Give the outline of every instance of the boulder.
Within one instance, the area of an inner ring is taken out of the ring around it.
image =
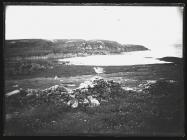
[[[9,96],[20,93],[20,90],[15,90],[13,91],[12,91],[6,94],[6,96]]]
[[[95,98],[91,97],[93,96],[89,96],[87,97],[90,103],[89,106],[91,107],[95,107],[100,105],[99,101]]]
[[[67,105],[72,107],[73,108],[77,108],[78,106],[78,100],[76,99],[72,99],[68,101],[67,104]]]
[[[83,104],[89,104],[89,100],[85,98],[83,101]]]

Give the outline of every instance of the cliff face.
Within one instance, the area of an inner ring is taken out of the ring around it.
[[[80,39],[65,39],[57,40],[49,41],[51,40],[33,39],[23,39],[21,40],[6,40],[5,43],[5,53],[7,57],[16,56],[40,56],[49,54],[54,53],[54,54],[58,53],[67,54],[94,54],[104,54],[117,53],[133,51],[140,51],[149,50],[145,47],[140,45],[133,45],[126,44],[128,45],[123,45],[119,43],[114,41],[104,40],[88,40],[88,41]]]

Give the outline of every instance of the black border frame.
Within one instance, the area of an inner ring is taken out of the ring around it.
[[[0,48],[2,49],[0,52],[3,54],[1,55],[0,55],[2,59],[1,60],[3,61],[0,61],[2,66],[4,68],[4,52],[5,35],[5,16],[6,6],[13,5],[11,6],[15,5],[30,6],[28,5],[35,6],[182,6],[183,8],[183,57],[184,61],[186,57],[185,55],[185,51],[186,43],[185,39],[186,35],[185,29],[185,23],[186,17],[185,19],[186,14],[185,13],[186,11],[185,2],[160,3],[154,2],[150,3],[144,2],[146,3],[137,2],[133,2],[133,1],[125,3],[89,3],[72,3],[71,0],[68,1],[70,2],[66,3],[62,3],[63,1],[61,3],[55,2],[3,2],[3,8],[2,13],[3,19],[2,17],[3,28],[2,33],[3,31],[2,39],[3,37],[2,43],[3,41],[3,47]],[[165,138],[163,139],[170,138],[183,138],[185,137],[185,133],[184,136],[179,137],[171,136],[132,136],[134,138],[140,137],[143,138],[150,138],[148,137],[154,138],[152,137],[159,138]],[[2,117],[2,124],[4,123],[4,117],[5,119],[4,112],[4,106],[5,108],[4,101],[4,94],[0,94],[0,96],[3,98],[0,98],[0,102],[2,103],[2,111],[1,109]],[[3,69],[1,78],[2,79],[1,84],[4,90],[4,69]],[[184,62],[184,88],[185,86],[185,79],[186,75],[185,70],[186,72],[185,66],[186,68],[185,60]],[[1,125],[1,129],[0,129],[2,133],[1,133],[3,136],[3,127],[4,125]],[[186,98],[186,94],[185,96],[186,87],[184,90],[184,94],[185,100]],[[185,122],[185,131],[186,133],[186,119]],[[186,105],[185,107],[185,117],[186,115]],[[87,136],[88,139],[89,137],[89,135],[85,135]],[[185,106],[186,104],[186,100],[185,101]],[[2,93],[4,93],[3,91],[2,89]],[[111,137],[115,137],[117,136],[113,136]],[[127,137],[125,136],[121,136],[123,137]],[[96,134],[94,137],[97,136]],[[80,138],[82,137],[81,135]],[[108,137],[110,136],[105,136]],[[131,139],[131,135],[130,137]],[[128,137],[130,136],[127,136]]]

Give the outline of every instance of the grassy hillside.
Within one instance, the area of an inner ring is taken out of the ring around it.
[[[155,64],[153,65],[130,66],[116,67],[105,67],[106,73],[101,75],[105,80],[113,80],[121,83],[121,85],[125,90],[121,95],[117,95],[109,100],[100,102],[100,106],[94,107],[85,107],[71,108],[63,103],[64,96],[60,96],[58,91],[51,93],[31,95],[23,93],[10,96],[5,99],[6,105],[5,128],[4,136],[35,135],[98,135],[133,136],[184,136],[184,106],[183,75],[182,70],[183,68],[181,64]],[[51,78],[45,78],[44,75],[38,75],[36,79],[35,77],[30,75],[30,79],[23,79],[19,76],[19,80],[6,80],[6,84],[5,84],[7,92],[21,88],[26,89],[30,88],[35,89],[44,89],[56,85],[62,85],[69,88],[69,85],[76,85],[72,88],[78,87],[84,81],[92,78],[95,74],[92,67],[83,67],[79,66],[71,67],[65,67],[58,68],[59,73],[57,74],[57,68],[54,69],[56,74],[62,78],[57,79]],[[64,76],[66,72],[71,75],[66,77]],[[13,87],[14,85],[18,85],[18,87]],[[126,90],[129,88],[133,90]]]
[[[20,57],[29,58],[34,57],[39,58],[48,56],[55,57],[69,57],[83,55],[118,53],[128,51],[146,50],[145,46],[135,45],[122,45],[114,41],[100,40],[91,40],[87,41],[78,39],[76,40],[66,40],[68,39],[49,41],[50,40],[33,39],[31,40],[9,40],[5,42],[5,58],[12,58],[11,61],[5,61],[5,75],[4,73],[5,82],[4,87],[6,95],[4,99],[5,103],[5,127],[4,136],[34,135],[89,135],[144,136],[184,136],[184,87],[183,60],[178,58],[170,57],[159,58],[162,60],[168,61],[174,63],[162,64],[139,65],[127,66],[103,66],[105,73],[99,75],[106,81],[114,81],[120,83],[110,88],[103,82],[96,84],[97,88],[90,88],[89,91],[102,97],[107,97],[102,100],[98,99],[100,105],[95,107],[84,106],[80,106],[76,108],[72,108],[63,102],[67,99],[62,90],[53,90],[48,87],[53,87],[57,85],[61,86],[65,89],[74,90],[76,94],[76,99],[82,99],[82,94],[78,94],[81,90],[76,90],[81,84],[97,75],[92,66],[85,66],[67,65],[59,64],[56,59],[22,59],[18,61],[15,57]],[[20,93],[7,96],[7,93],[20,90]],[[111,97],[103,93],[114,93]],[[88,94],[86,91],[83,95]]]
[[[98,54],[102,54],[119,53],[123,52],[134,51],[146,50],[148,49],[143,46],[139,45],[122,45],[117,42],[113,41],[103,40],[88,40],[88,41],[80,39],[63,39],[51,41],[50,40],[36,39],[23,39],[19,40],[6,40],[4,49],[6,58],[15,57],[23,57],[40,56],[44,56],[52,54],[62,54],[66,56],[73,56],[76,54],[79,56],[87,54],[87,55]]]

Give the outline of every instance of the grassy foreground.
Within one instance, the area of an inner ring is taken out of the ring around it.
[[[6,103],[5,130],[4,135],[83,135],[101,135],[132,136],[136,135],[151,136],[155,135],[164,136],[184,136],[184,102],[183,79],[183,68],[181,64],[173,64],[165,64],[117,67],[105,67],[106,73],[101,76],[105,79],[111,79],[120,82],[124,90],[123,94],[112,99],[107,102],[103,102],[97,107],[89,108],[91,107],[73,109],[57,102],[50,102],[45,100],[36,105],[27,103],[19,106],[19,99],[22,97],[16,98],[6,98]],[[57,84],[61,84],[69,88],[75,88],[79,86],[79,84],[94,76],[93,67],[69,66],[56,66],[53,72],[49,70],[40,73],[16,76],[10,78],[5,81],[5,89],[7,92],[17,88],[12,86],[16,84],[25,89],[29,88],[38,89],[43,89]],[[147,89],[146,85],[154,80],[154,82]],[[52,78],[57,75],[61,78],[57,79]],[[124,89],[128,87],[132,89],[131,91]],[[48,78],[44,76],[48,74]]]

